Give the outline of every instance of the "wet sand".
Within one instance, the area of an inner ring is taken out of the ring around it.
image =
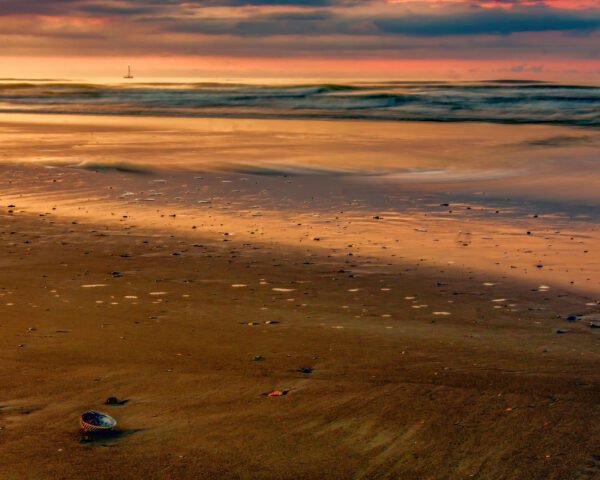
[[[543,211],[543,205],[461,197],[461,193],[376,187],[337,177],[265,175],[228,171],[128,173],[4,164],[0,184],[0,377],[3,387],[0,402],[0,478],[371,478],[592,479],[600,471],[598,340],[598,279],[597,224],[594,210]],[[77,418],[86,409],[102,410],[118,419],[120,435],[82,443]],[[102,405],[110,395],[128,401],[121,406]],[[287,390],[285,397],[264,396],[274,390]]]

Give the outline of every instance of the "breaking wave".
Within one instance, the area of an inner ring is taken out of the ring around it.
[[[58,113],[73,114],[163,116],[282,118],[326,118],[460,122],[539,123],[590,126],[600,126],[600,87],[592,86],[500,80],[468,83],[422,82],[376,82],[351,84],[261,85],[210,83],[140,83],[118,85],[108,85],[62,81],[48,82],[37,82],[21,80],[0,80],[0,112]]]

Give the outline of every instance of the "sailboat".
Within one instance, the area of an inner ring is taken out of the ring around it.
[[[131,72],[131,65],[128,65],[128,70],[127,75],[122,78],[128,79],[132,79],[134,78]]]

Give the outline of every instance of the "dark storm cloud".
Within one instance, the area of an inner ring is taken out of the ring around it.
[[[326,11],[322,12],[300,13],[281,13],[265,15],[257,15],[247,19],[241,20],[215,19],[205,19],[198,21],[175,21],[164,27],[167,31],[190,33],[200,33],[217,35],[253,36],[266,37],[276,35],[323,35],[344,33],[348,30],[347,26],[338,24],[339,20],[335,14]]]
[[[23,14],[60,14],[67,15],[79,12],[104,13],[111,13],[125,15],[135,15],[141,13],[149,13],[160,7],[169,8],[174,12],[182,5],[208,8],[212,7],[277,6],[310,7],[328,7],[336,5],[348,5],[357,3],[357,0],[188,0],[184,2],[180,0],[121,0],[100,2],[96,0],[0,0],[0,15]]]
[[[221,6],[269,6],[267,5],[276,6],[331,6],[337,2],[330,0],[214,0],[210,0],[202,3],[206,5]]]
[[[359,34],[402,35],[431,37],[463,35],[505,35],[513,33],[555,31],[586,32],[600,28],[600,10],[573,10],[553,8],[543,5],[540,0],[536,6],[522,6],[522,0],[494,0],[513,7],[509,9],[495,8],[480,8],[480,1],[466,0],[462,6],[433,9],[414,14],[413,3],[409,9],[404,5],[391,5],[382,0],[136,0],[0,0],[0,17],[18,14],[96,17],[109,17],[128,22],[139,22],[146,25],[154,22],[168,31],[219,35],[258,36],[289,35],[354,35]],[[216,7],[232,8],[255,7],[255,11],[244,10],[244,18],[206,16],[202,13]],[[287,12],[268,12],[273,7],[294,9]],[[427,2],[420,2],[422,8]]]
[[[23,0],[0,0],[0,16],[6,16],[16,14],[47,14],[63,12],[67,11],[76,4],[80,4],[81,2],[77,0],[57,0],[53,1],[33,0],[21,1]]]
[[[400,52],[405,57],[442,56],[486,58],[487,52],[498,57],[504,53],[521,51],[537,55],[558,55],[597,58],[600,54],[594,43],[600,30],[600,9],[553,8],[540,0],[533,5],[531,0],[495,0],[495,4],[504,3],[511,8],[486,8],[483,0],[465,0],[461,3],[430,3],[426,1],[392,4],[383,0],[0,0],[0,32],[8,41],[4,51],[46,52],[50,51],[79,52],[123,51],[174,54],[265,55],[322,55],[352,57],[352,55],[386,56]]]
[[[587,12],[571,12],[557,9],[543,8],[528,8],[523,10],[481,9],[475,11],[442,16],[436,15],[409,15],[401,17],[377,19],[375,23],[382,32],[389,33],[422,36],[441,36],[456,35],[507,34],[523,32],[560,31],[582,30],[587,31],[600,28],[600,14],[591,15]]]
[[[378,16],[360,15],[353,16],[326,11],[259,14],[243,19],[225,19],[178,20],[165,27],[168,31],[194,33],[246,36],[300,35],[400,35],[434,37],[444,36],[495,35],[506,35],[514,33],[554,31],[574,31],[587,32],[600,28],[600,14],[587,12],[573,12],[556,9],[537,7],[511,10],[478,8],[474,10],[444,15],[438,13],[418,15],[414,14]]]

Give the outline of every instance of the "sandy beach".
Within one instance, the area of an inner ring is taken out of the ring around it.
[[[437,125],[421,135],[417,169],[385,160],[392,137],[400,151],[421,127],[406,123],[404,141],[395,123],[255,121],[203,119],[136,119],[118,118],[3,114],[0,124],[3,163],[0,167],[0,382],[0,478],[5,479],[213,478],[592,479],[600,472],[600,383],[598,342],[600,275],[597,169],[592,162],[599,136],[596,130],[551,127],[477,126],[478,151],[494,170],[466,155],[457,171],[441,171],[434,152],[460,159],[459,125]],[[119,431],[111,437],[81,439],[78,416],[89,408],[106,412],[118,420]],[[493,156],[496,137],[512,138],[513,155],[500,165]],[[564,171],[554,159],[577,151],[580,168]],[[339,141],[355,130],[365,134],[357,146]],[[552,203],[539,200],[554,186],[558,192]],[[258,156],[240,164],[245,146]],[[552,161],[546,161],[547,139],[553,139]],[[125,401],[119,405],[103,405],[111,395]],[[525,153],[536,168],[521,165]],[[427,134],[443,145],[428,145]],[[270,147],[261,152],[257,137]]]
[[[0,0],[0,480],[600,480],[600,0]]]

